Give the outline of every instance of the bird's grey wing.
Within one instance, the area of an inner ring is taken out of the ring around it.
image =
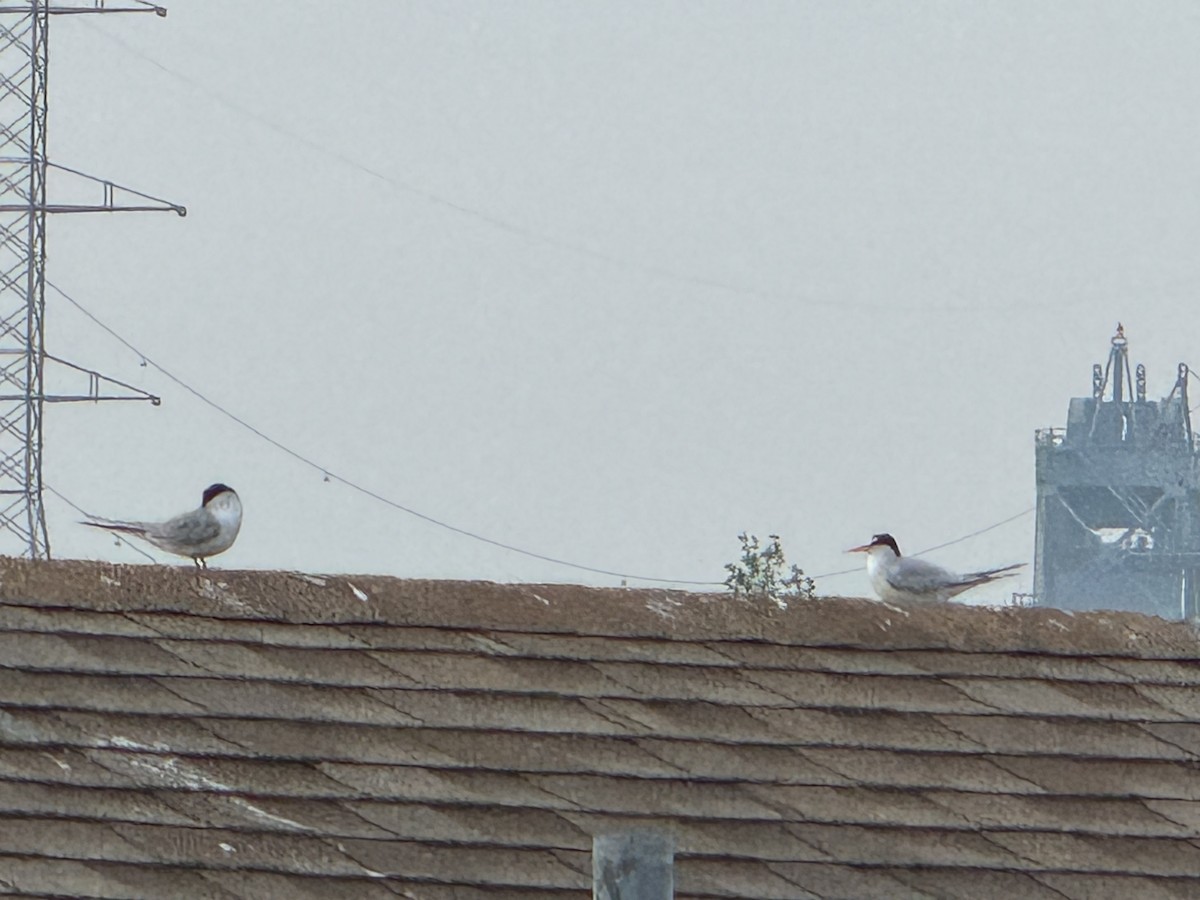
[[[886,573],[887,582],[894,590],[918,593],[934,592],[959,583],[961,579],[955,574],[935,564],[916,558],[904,557]]]
[[[183,546],[193,546],[200,545],[215,538],[219,534],[220,528],[215,518],[206,509],[197,509],[176,517],[154,528],[155,535]]]

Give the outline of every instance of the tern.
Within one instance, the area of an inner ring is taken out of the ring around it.
[[[947,601],[959,594],[971,589],[1014,574],[1024,563],[1014,564],[998,568],[963,574],[958,574],[925,560],[902,556],[895,540],[889,533],[875,534],[870,543],[846,551],[867,553],[867,571],[873,588],[880,599],[886,602],[912,602]]]
[[[83,524],[123,534],[134,535],[167,552],[192,559],[198,568],[207,569],[207,558],[223,552],[232,546],[238,534],[242,518],[242,505],[236,492],[226,485],[218,483],[210,486],[203,492],[201,506],[160,523],[101,519],[97,517]]]

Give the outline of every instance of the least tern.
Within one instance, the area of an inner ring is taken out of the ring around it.
[[[181,514],[161,523],[99,519],[82,523],[122,534],[134,535],[167,552],[192,559],[198,568],[207,568],[207,558],[223,552],[232,546],[238,534],[242,518],[242,506],[236,492],[226,485],[218,483],[208,487],[203,493],[201,506],[197,509]]]
[[[895,540],[889,533],[875,534],[870,543],[853,548],[846,552],[863,552],[867,554],[866,566],[872,586],[880,599],[886,602],[913,602],[946,601],[968,590],[1014,574],[1024,563],[1015,564],[988,570],[959,574],[922,559],[902,556]]]

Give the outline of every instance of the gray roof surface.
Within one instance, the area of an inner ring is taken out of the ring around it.
[[[666,827],[677,839],[677,896],[718,898],[1006,898],[1074,900],[1200,897],[1200,698],[1196,635],[1190,626],[1132,614],[933,606],[899,609],[852,598],[776,604],[671,592],[243,572],[0,559],[0,894],[79,898],[417,898],[429,900],[590,897],[591,835],[631,825]]]

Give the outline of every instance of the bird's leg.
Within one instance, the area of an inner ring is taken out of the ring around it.
[[[206,567],[204,559],[200,557],[192,557],[195,568],[196,582],[196,589],[203,593],[210,587],[204,571]]]

